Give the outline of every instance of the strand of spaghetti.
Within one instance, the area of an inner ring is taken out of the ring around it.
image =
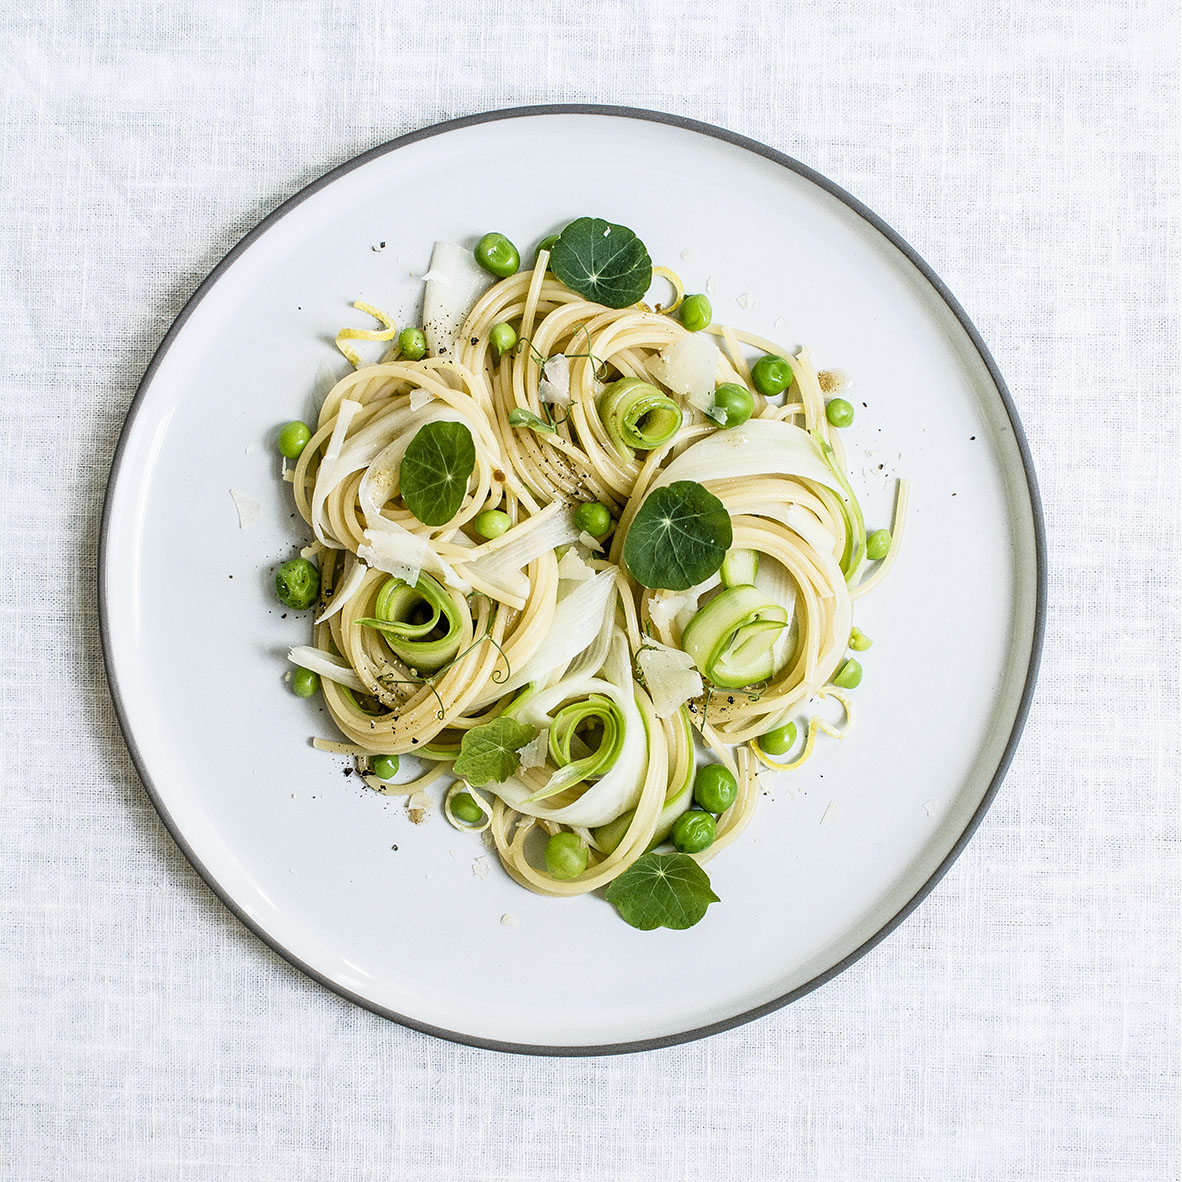
[[[371,789],[380,794],[390,796],[410,796],[427,788],[446,772],[446,768],[436,764],[418,778],[409,782],[396,784],[386,782],[371,774],[362,774],[361,778]]]

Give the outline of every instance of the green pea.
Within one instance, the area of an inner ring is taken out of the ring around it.
[[[767,754],[773,756],[783,755],[789,751],[795,743],[797,738],[797,725],[793,722],[789,722],[766,733],[758,739],[761,749]]]
[[[504,278],[514,274],[519,269],[520,257],[516,247],[505,235],[498,232],[491,232],[484,235],[479,241],[474,251],[475,260],[483,269],[500,278]]]
[[[727,428],[737,427],[749,420],[754,410],[754,399],[747,387],[734,383],[725,383],[716,387],[713,398],[714,407],[722,411],[724,416],[720,425]]]
[[[849,426],[854,422],[854,408],[848,400],[841,398],[834,398],[827,403],[826,410],[826,416],[830,424],[841,429]]]
[[[313,563],[303,558],[295,558],[281,565],[275,573],[275,588],[277,597],[284,605],[296,610],[305,610],[315,603],[319,591],[320,579],[319,571]]]
[[[427,350],[427,343],[425,335],[422,330],[412,327],[407,327],[401,331],[398,337],[398,344],[402,355],[405,359],[415,361],[422,359],[425,355]]]
[[[469,793],[461,792],[452,797],[450,801],[450,809],[453,816],[463,824],[472,825],[479,824],[485,816],[484,812]]]
[[[278,449],[283,456],[289,459],[294,459],[298,458],[312,437],[312,432],[308,425],[301,421],[291,421],[282,427],[278,433],[277,442]]]
[[[679,309],[679,317],[683,326],[691,332],[696,332],[704,329],[709,326],[712,320],[712,308],[708,297],[703,294],[696,294],[685,297]]]
[[[868,536],[866,546],[868,558],[876,561],[885,558],[890,550],[892,539],[889,529],[881,528],[873,532]]]
[[[733,774],[722,764],[708,764],[699,769],[695,777],[693,791],[693,799],[705,812],[717,814],[722,813],[733,804],[737,796],[737,783]]]
[[[848,658],[833,679],[833,685],[842,688],[851,689],[857,687],[862,680],[863,670],[857,659]]]
[[[551,836],[547,843],[544,856],[547,869],[554,878],[563,880],[574,879],[586,870],[589,858],[588,847],[576,833],[562,831]]]
[[[371,774],[384,781],[392,780],[397,774],[399,767],[399,756],[395,754],[391,755],[384,754],[373,756],[370,761]]]
[[[781,393],[792,384],[792,370],[790,364],[784,357],[773,354],[766,354],[757,360],[751,371],[752,381],[757,391],[768,397],[773,397]]]
[[[671,836],[676,849],[685,853],[696,853],[705,850],[714,843],[716,836],[716,822],[709,812],[691,809],[679,817],[674,823]]]
[[[482,512],[474,519],[473,524],[475,530],[482,537],[490,540],[502,536],[513,524],[508,514],[500,510],[490,509]]]
[[[506,322],[498,322],[491,327],[490,334],[490,343],[499,357],[512,350],[516,346],[518,338],[517,334],[513,327]]]
[[[538,244],[535,253],[535,263],[539,254],[543,251],[551,252],[559,239],[559,235],[555,234],[544,237]]]
[[[320,678],[316,673],[303,667],[297,667],[292,675],[291,682],[291,689],[296,696],[306,699],[312,697],[318,689],[320,684]]]
[[[600,502],[582,502],[575,511],[574,520],[576,527],[597,539],[604,537],[610,530],[612,523],[610,510]]]
[[[855,651],[864,651],[870,648],[873,643],[872,639],[866,636],[859,628],[855,627],[851,629],[849,641],[849,647]]]

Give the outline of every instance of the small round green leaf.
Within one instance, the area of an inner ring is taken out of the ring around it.
[[[590,300],[612,308],[622,308],[642,300],[652,281],[651,259],[642,241],[628,228],[597,218],[583,217],[572,222],[564,229],[552,248],[549,264],[551,271],[568,287]]]
[[[650,852],[641,857],[609,884],[605,898],[616,907],[625,922],[641,930],[652,930],[660,926],[680,930],[691,927],[702,919],[709,905],[720,900],[712,889],[708,875],[689,854],[681,853],[665,854]]]
[[[639,582],[652,589],[684,590],[704,581],[719,569],[733,540],[731,520],[722,502],[700,484],[690,481],[679,481],[656,489],[648,495],[632,522],[624,545],[624,560],[628,569]]]
[[[407,507],[423,523],[430,526],[444,525],[454,517],[462,505],[469,478],[475,465],[475,447],[470,430],[462,423],[439,421],[426,424],[419,430],[407,448],[400,469],[400,490]]]

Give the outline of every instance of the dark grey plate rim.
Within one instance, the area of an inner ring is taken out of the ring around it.
[[[107,676],[119,724],[137,771],[157,812],[178,847],[216,896],[255,935],[298,970],[345,999],[380,1016],[417,1031],[459,1044],[505,1052],[557,1057],[610,1055],[665,1048],[716,1034],[758,1019],[808,994],[852,965],[894,931],[925,899],[967,845],[995,797],[1016,750],[1030,708],[1041,656],[1046,622],[1046,547],[1043,511],[1031,453],[1012,398],[994,360],[973,322],[937,274],[898,233],[865,205],[829,179],[795,159],[748,137],[682,116],[632,107],[594,104],[547,104],[485,112],[445,121],[380,144],[330,170],[279,205],[240,240],[209,273],[180,311],[152,358],[134,395],[113,457],[102,513],[99,550],[99,604],[101,644]],[[716,1022],[677,1033],[620,1043],[569,1046],[533,1045],[479,1037],[437,1027],[373,1003],[326,977],[282,945],[242,910],[195,853],[170,814],[147,771],[122,700],[111,650],[108,608],[108,544],[113,491],[118,480],[128,439],[156,370],[190,315],[229,266],[263,233],[311,195],[368,162],[410,144],[458,129],[500,120],[550,115],[587,115],[637,119],[696,132],[750,151],[799,175],[845,204],[897,248],[920,272],[954,314],[986,366],[1008,416],[1023,466],[1031,508],[1036,563],[1035,614],[1028,668],[1012,731],[982,800],[950,851],[916,893],[871,937],[829,969],[777,999]]]

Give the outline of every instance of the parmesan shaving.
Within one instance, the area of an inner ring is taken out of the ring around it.
[[[702,680],[690,656],[684,652],[650,640],[637,656],[637,662],[644,677],[657,717],[663,719],[670,717],[685,703],[703,692]]]
[[[603,546],[594,536],[583,530],[579,535],[578,542],[594,552],[602,552]]]
[[[570,406],[570,359],[561,353],[548,358],[543,367],[542,376],[538,389],[538,398],[542,402],[561,407]]]
[[[670,624],[681,610],[689,604],[685,595],[663,592],[651,596],[648,602],[649,615],[655,627],[662,631],[667,630]]]
[[[671,390],[683,396],[692,405],[705,413],[712,405],[720,356],[718,348],[710,336],[699,333],[688,335],[665,347],[649,365],[655,376]]]
[[[261,511],[261,504],[249,497],[230,488],[230,494],[234,501],[237,508],[240,528],[245,529],[257,520]]]
[[[549,729],[545,728],[537,736],[523,747],[519,754],[519,769],[526,770],[543,766],[547,758]]]
[[[412,412],[417,411],[434,399],[434,395],[421,387],[410,392],[409,397],[409,407]]]
[[[365,543],[358,546],[357,556],[371,566],[399,578],[412,585],[417,582],[428,553],[427,541],[391,523],[392,529],[364,530]]]
[[[572,548],[566,551],[558,563],[557,572],[560,580],[582,582],[594,576],[594,570],[585,562],[576,549]]]

